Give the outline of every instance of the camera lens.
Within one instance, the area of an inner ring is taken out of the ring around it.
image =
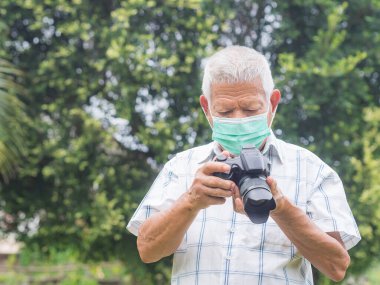
[[[257,206],[261,205],[267,201],[272,199],[272,195],[269,186],[266,182],[265,177],[256,177],[244,176],[240,181],[239,186],[241,194],[244,204],[248,203],[248,199],[253,201],[249,203],[253,205],[253,206]]]
[[[270,190],[269,186],[266,182],[265,177],[256,177],[244,176],[240,181],[239,186],[242,198],[243,198],[244,208],[249,217],[253,222],[260,223],[265,222],[269,215],[269,211],[273,208],[273,197]],[[261,217],[266,217],[265,219]]]
[[[268,202],[268,200],[260,199],[262,200],[257,200],[249,199],[248,197],[247,203],[248,203],[253,206],[256,207],[257,207],[261,206],[267,202]]]

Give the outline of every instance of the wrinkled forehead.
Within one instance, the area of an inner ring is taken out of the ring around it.
[[[211,101],[222,99],[237,100],[242,99],[252,101],[261,100],[267,101],[267,97],[264,89],[261,82],[260,78],[258,78],[253,81],[245,82],[235,82],[231,83],[227,82],[217,83],[213,83],[211,86]]]
[[[219,112],[226,112],[233,109],[239,108],[243,110],[256,111],[264,110],[268,106],[267,97],[263,88],[260,82],[238,82],[236,83],[217,83],[212,85],[211,94],[211,102],[209,102],[209,105],[212,110]]]

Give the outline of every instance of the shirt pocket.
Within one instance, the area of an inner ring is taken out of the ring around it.
[[[269,218],[267,223],[264,229],[263,228],[264,234],[263,233],[264,239],[264,249],[265,249],[282,252],[283,253],[287,253],[294,252],[294,246],[292,243],[279,227],[271,218]]]
[[[267,222],[263,224],[255,224],[251,222],[246,222],[240,223],[237,227],[236,239],[235,240],[238,247],[244,248],[251,251],[262,251],[275,253],[282,254],[293,254],[294,250],[294,246],[273,220],[270,217]]]

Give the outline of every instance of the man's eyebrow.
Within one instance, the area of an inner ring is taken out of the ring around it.
[[[214,106],[215,110],[219,112],[222,111],[222,112],[225,111],[233,110],[235,107],[236,106],[230,106],[216,105],[218,106]]]
[[[262,106],[263,105],[262,101],[256,98],[245,98],[238,100],[238,102],[239,106],[244,107],[254,107],[254,108],[258,107],[258,108]]]
[[[231,99],[225,98],[221,98],[217,100],[214,104],[214,106],[231,106],[236,105],[236,101]]]

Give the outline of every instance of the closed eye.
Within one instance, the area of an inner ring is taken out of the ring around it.
[[[261,113],[261,109],[253,109],[255,110],[251,109],[247,109],[249,110],[244,110],[248,113],[255,114]]]
[[[229,110],[227,111],[219,111],[217,112],[221,115],[227,115],[232,114],[233,110]]]

